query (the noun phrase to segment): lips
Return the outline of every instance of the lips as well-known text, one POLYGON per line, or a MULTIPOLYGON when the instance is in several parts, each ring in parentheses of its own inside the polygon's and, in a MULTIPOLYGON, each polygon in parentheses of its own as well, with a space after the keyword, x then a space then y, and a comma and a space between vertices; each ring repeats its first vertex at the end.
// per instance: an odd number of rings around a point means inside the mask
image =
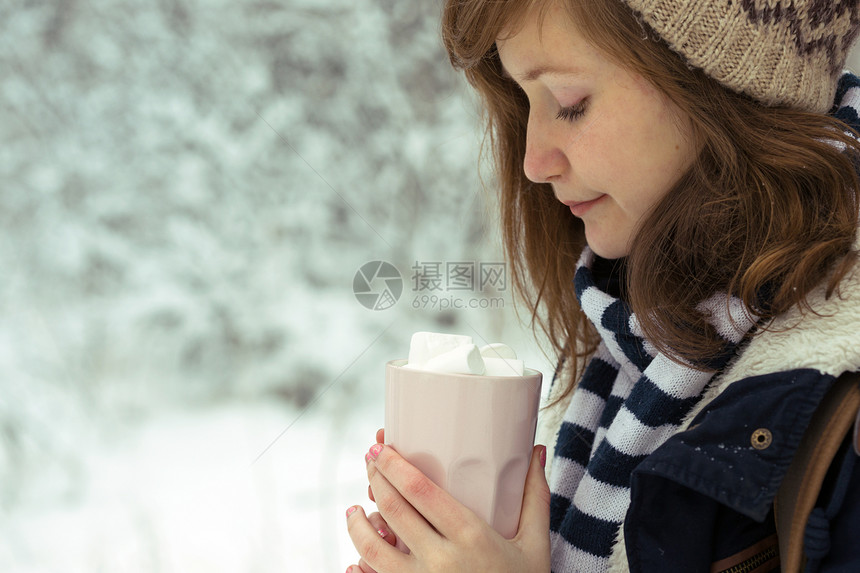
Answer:
POLYGON ((578 202, 568 201, 562 201, 565 205, 569 206, 571 213, 577 217, 581 217, 595 205, 605 198, 607 194, 603 194, 591 200, 578 202))

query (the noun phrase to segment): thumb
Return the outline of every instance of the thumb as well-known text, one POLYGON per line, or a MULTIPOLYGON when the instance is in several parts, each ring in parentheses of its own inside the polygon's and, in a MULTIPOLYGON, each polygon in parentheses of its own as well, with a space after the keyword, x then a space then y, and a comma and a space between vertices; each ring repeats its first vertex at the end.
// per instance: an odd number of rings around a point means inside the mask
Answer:
POLYGON ((542 539, 546 538, 548 544, 550 512, 550 492, 544 468, 546 460, 546 447, 542 445, 536 445, 533 450, 525 484, 523 501, 519 524, 517 537, 530 536, 537 536, 542 539))

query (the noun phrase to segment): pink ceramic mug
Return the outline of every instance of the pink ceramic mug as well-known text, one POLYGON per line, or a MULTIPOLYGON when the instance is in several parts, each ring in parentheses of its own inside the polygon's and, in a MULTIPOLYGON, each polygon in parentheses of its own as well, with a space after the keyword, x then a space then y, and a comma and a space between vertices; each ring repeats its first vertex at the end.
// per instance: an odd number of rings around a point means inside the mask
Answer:
POLYGON ((534 442, 542 379, 540 372, 526 368, 523 376, 485 376, 428 372, 403 367, 407 360, 392 360, 386 366, 385 442, 391 446, 437 484, 485 520, 504 537, 511 538, 517 533, 525 481, 534 442))

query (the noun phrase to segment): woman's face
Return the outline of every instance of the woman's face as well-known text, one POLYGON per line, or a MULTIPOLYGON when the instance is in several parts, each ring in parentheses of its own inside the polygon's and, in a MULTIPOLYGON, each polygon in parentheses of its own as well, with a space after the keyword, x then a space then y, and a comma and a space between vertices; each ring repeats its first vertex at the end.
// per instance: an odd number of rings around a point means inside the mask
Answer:
POLYGON ((503 68, 524 90, 530 104, 524 172, 531 181, 550 183, 558 200, 570 207, 572 213, 583 220, 588 244, 599 256, 612 259, 626 256, 639 223, 688 168, 695 156, 690 123, 666 97, 643 78, 615 64, 586 42, 563 8, 555 6, 546 14, 542 27, 534 13, 519 32, 496 42, 503 68))

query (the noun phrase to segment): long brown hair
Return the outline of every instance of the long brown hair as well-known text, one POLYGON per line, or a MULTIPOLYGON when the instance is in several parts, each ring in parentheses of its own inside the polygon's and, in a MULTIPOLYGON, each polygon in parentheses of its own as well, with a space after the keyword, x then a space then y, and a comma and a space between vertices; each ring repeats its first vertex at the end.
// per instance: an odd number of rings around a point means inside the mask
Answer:
MULTIPOLYGON (((827 115, 782 108, 770 108, 720 85, 702 72, 691 68, 619 0, 566 1, 565 8, 587 40, 618 63, 649 80, 690 118, 700 153, 690 168, 641 223, 625 262, 625 294, 647 337, 660 351, 701 366, 722 349, 721 339, 696 305, 719 291, 741 297, 749 312, 766 322, 796 305, 810 311, 806 295, 830 273, 827 291, 829 297, 857 258, 851 247, 858 223, 858 179, 854 164, 860 156, 860 144, 845 132, 847 125, 827 115)), ((572 283, 578 258, 585 245, 584 225, 556 200, 549 184, 531 183, 523 173, 529 102, 513 81, 503 74, 494 40, 504 33, 515 33, 529 10, 544 10, 550 2, 539 0, 447 0, 443 14, 442 33, 452 64, 461 70, 481 96, 487 125, 486 140, 492 153, 499 186, 504 248, 514 289, 530 311, 532 329, 539 325, 558 354, 572 364, 564 395, 571 391, 584 361, 594 350, 599 338, 575 299, 572 283)))

